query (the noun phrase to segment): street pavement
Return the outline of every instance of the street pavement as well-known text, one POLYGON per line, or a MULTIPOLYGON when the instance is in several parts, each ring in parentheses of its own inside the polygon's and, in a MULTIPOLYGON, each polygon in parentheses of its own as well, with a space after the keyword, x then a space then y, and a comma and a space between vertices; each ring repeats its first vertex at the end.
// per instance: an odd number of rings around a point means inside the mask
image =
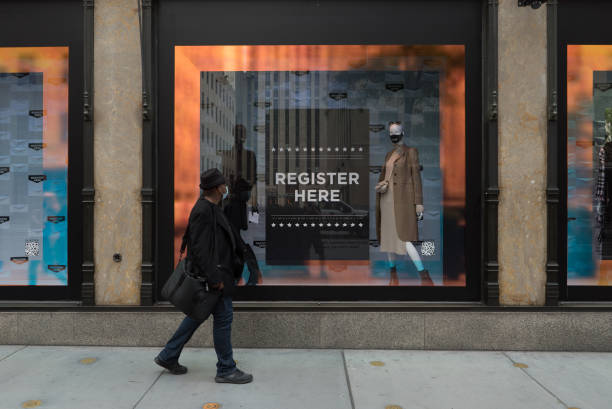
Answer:
POLYGON ((612 409, 612 353, 427 351, 240 349, 234 351, 239 368, 254 374, 254 382, 247 385, 214 384, 216 358, 213 350, 206 348, 185 348, 180 362, 190 369, 186 375, 174 376, 152 363, 158 348, 23 346, 0 346, 0 409, 38 408, 51 409, 201 409, 313 409, 557 409, 612 409))

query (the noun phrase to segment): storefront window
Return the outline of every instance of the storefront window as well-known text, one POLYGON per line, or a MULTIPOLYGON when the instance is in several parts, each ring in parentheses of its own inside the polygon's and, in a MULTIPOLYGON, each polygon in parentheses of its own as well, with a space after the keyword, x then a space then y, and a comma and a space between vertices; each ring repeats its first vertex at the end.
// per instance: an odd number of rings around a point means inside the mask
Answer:
POLYGON ((67 257, 67 175, 68 141, 68 47, 36 47, 0 48, 0 285, 13 286, 25 285, 36 286, 66 286, 68 282, 67 257))
POLYGON ((612 90, 612 45, 568 45, 567 49, 568 173, 568 285, 594 285, 605 286, 610 285, 612 266, 612 90))
MULTIPOLYGON (((407 285, 466 286, 465 256, 466 154, 465 121, 465 47, 461 45, 404 46, 400 45, 299 45, 291 46, 175 46, 174 187, 175 257, 193 204, 199 195, 199 173, 214 166, 222 171, 229 182, 231 194, 223 204, 225 213, 257 255, 259 267, 264 285, 407 285)), ((255 281, 245 267, 245 280, 255 281)))

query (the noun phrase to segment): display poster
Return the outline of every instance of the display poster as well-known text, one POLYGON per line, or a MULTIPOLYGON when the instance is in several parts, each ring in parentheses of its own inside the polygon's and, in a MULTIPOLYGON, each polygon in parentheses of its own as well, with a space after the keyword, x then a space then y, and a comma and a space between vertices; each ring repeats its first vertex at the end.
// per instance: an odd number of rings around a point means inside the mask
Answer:
POLYGON ((369 260, 369 254, 369 112, 364 109, 331 109, 299 110, 269 110, 266 117, 266 161, 267 165, 266 184, 266 263, 272 265, 299 265, 311 260, 369 260), (286 123, 295 124, 298 128, 283 129, 286 123), (299 129, 299 119, 306 121, 306 125, 299 129), (284 121, 293 115, 294 121, 284 121))
POLYGON ((0 285, 67 285, 67 103, 67 61, 68 53, 66 47, 0 48, 0 127, 0 285))

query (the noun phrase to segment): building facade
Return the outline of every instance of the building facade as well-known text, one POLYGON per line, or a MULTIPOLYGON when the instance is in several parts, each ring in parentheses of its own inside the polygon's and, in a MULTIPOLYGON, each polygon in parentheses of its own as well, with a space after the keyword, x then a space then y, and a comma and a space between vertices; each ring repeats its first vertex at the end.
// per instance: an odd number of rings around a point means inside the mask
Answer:
MULTIPOLYGON (((161 296, 161 288, 175 265, 190 209, 199 196, 199 174, 212 166, 224 172, 231 192, 223 209, 258 259, 244 270, 243 283, 235 299, 237 343, 246 346, 361 347, 610 350, 612 343, 612 273, 608 274, 612 211, 608 211, 612 161, 612 108, 606 99, 612 83, 612 33, 601 10, 612 6, 602 1, 551 0, 543 2, 506 0, 341 2, 68 0, 47 3, 7 2, 0 7, 3 21, 0 65, 0 318, 15 328, 0 337, 6 343, 110 344, 159 345, 179 315, 161 296)), ((211 343, 203 334, 195 343, 211 343)))

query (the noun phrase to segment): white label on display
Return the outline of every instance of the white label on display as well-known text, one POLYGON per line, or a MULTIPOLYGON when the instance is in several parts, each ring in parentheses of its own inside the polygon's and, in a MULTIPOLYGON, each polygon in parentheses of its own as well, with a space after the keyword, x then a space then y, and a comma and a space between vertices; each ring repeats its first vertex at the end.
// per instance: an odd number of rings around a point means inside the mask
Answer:
POLYGON ((29 229, 28 234, 31 237, 42 237, 43 235, 43 229, 41 228, 37 228, 39 229, 29 229))
POLYGON ((15 173, 27 173, 29 170, 29 165, 24 163, 18 163, 12 165, 11 171, 15 173))
POLYGON ((12 140, 11 143, 11 155, 16 156, 25 156, 28 152, 27 143, 26 141, 18 140, 12 140))
POLYGON ((28 212, 28 205, 26 204, 14 204, 10 205, 10 212, 20 213, 24 213, 28 212))
POLYGON ((28 126, 28 130, 31 132, 42 132, 43 130, 43 119, 42 117, 38 118, 31 116, 29 117, 28 126))
POLYGON ((4 109, 0 109, 0 123, 10 123, 10 110, 6 108, 2 108, 4 109))
POLYGON ((30 175, 28 178, 28 196, 39 196, 43 195, 44 175, 30 175))

